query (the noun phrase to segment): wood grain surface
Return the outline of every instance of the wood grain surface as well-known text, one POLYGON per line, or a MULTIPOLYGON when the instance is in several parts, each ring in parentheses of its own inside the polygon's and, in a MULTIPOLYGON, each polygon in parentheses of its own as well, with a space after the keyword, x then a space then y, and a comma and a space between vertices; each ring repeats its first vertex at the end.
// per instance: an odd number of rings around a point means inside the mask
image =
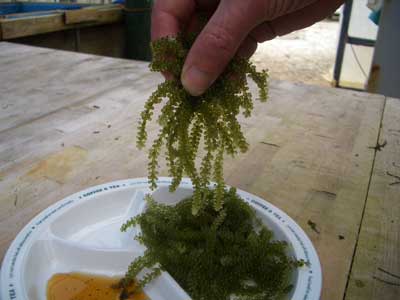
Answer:
MULTIPOLYGON (((394 258, 398 244, 398 214, 392 207, 397 187, 377 182, 376 188, 369 192, 368 202, 375 193, 385 207, 376 212, 366 201, 376 152, 376 167, 380 160, 385 164, 390 163, 399 152, 399 148, 390 148, 389 140, 384 152, 375 150, 386 99, 382 96, 330 88, 325 88, 285 82, 270 81, 270 101, 266 104, 256 102, 252 118, 241 118, 243 129, 250 145, 249 151, 234 158, 227 158, 225 165, 225 176, 227 183, 262 197, 287 212, 307 233, 317 249, 323 269, 323 290, 321 299, 336 300, 344 297, 350 271, 353 265, 353 277, 365 281, 371 272, 357 265, 371 264, 363 258, 362 251, 373 251, 381 261, 377 266, 398 272, 399 258, 394 258), (369 232, 373 232, 381 239, 378 250, 371 250, 369 232), (356 246, 360 262, 352 264, 356 246), (380 222, 380 229, 369 228, 380 222), (361 238, 357 245, 359 233, 361 238)), ((37 213, 62 198, 90 186, 114 180, 146 176, 146 153, 135 148, 136 127, 144 102, 162 79, 161 75, 149 73, 146 63, 38 48, 4 43, 0 44, 0 259, 20 229, 37 213)), ((396 113, 386 112, 384 122, 388 119, 387 131, 398 128, 396 113)), ((400 104, 392 98, 386 106, 400 113, 400 104)), ((395 180, 375 169, 376 180, 395 180)), ((158 127, 153 122, 149 127, 149 139, 156 135, 158 127)), ((392 298, 372 298, 367 292, 365 297, 354 299, 396 299, 392 298)), ((351 280, 347 296, 355 289, 351 280)), ((168 175, 163 163, 161 175, 168 175)), ((377 294, 381 283, 375 281, 377 294)), ((400 170, 393 166, 391 173, 400 170)))
POLYGON ((123 13, 121 7, 115 6, 107 6, 103 8, 81 10, 84 12, 62 11, 55 11, 51 14, 40 16, 21 18, 0 19, 0 40, 6 40, 57 31, 66 30, 75 28, 121 22, 123 21, 123 13), (84 22, 82 22, 85 16, 89 18, 84 22), (79 25, 76 23, 80 22, 79 25))
POLYGON ((348 288, 345 299, 400 299, 400 170, 400 99, 387 98, 379 141, 380 148, 377 152, 361 230, 348 288))

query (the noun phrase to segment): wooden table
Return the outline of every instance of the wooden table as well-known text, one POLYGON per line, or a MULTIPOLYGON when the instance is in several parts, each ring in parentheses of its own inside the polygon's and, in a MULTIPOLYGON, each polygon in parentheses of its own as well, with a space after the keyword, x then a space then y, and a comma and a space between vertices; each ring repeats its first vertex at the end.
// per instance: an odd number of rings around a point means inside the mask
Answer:
MULTIPOLYGON (((322 299, 400 299, 400 141, 400 100, 377 95, 284 82, 272 81, 269 104, 256 103, 253 116, 242 121, 244 131, 251 146, 248 152, 226 162, 225 173, 227 183, 265 198, 285 211, 306 231, 318 251, 324 275, 322 299)), ((144 102, 162 79, 160 75, 150 73, 145 63, 24 46, 8 43, 0 44, 0 259, 21 228, 34 216, 46 207, 68 195, 93 185, 120 179, 146 176, 146 154, 135 148, 136 127, 144 102)), ((154 136, 157 126, 151 124, 149 134, 154 136)))

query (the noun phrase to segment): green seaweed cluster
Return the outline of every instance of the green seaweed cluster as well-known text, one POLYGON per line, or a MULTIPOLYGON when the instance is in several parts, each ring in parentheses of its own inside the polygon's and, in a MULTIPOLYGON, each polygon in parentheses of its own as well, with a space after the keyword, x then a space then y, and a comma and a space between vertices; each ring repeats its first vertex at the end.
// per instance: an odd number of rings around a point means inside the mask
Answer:
POLYGON ((143 286, 160 273, 162 269, 168 271, 171 275, 194 300, 229 300, 231 295, 236 295, 235 299, 248 300, 265 300, 278 299, 290 291, 291 287, 289 281, 292 270, 303 263, 291 259, 285 254, 287 246, 285 242, 273 240, 273 234, 256 218, 254 210, 238 196, 234 188, 223 192, 224 207, 218 212, 213 207, 214 196, 215 190, 209 190, 206 197, 204 209, 195 216, 190 212, 195 198, 191 197, 173 206, 158 203, 151 197, 147 198, 148 207, 146 212, 130 220, 121 227, 124 232, 131 226, 140 226, 142 233, 135 238, 147 248, 144 255, 136 259, 130 266, 123 281, 127 284, 136 278, 139 272, 146 268, 150 270, 143 280, 139 282, 139 286, 143 286))
POLYGON ((247 79, 251 78, 259 88, 259 100, 266 101, 268 96, 267 75, 265 71, 260 72, 246 59, 235 57, 216 81, 203 95, 195 97, 186 92, 179 79, 185 59, 196 35, 180 35, 175 38, 162 38, 152 43, 153 60, 150 66, 152 71, 168 73, 175 79, 162 82, 146 103, 140 119, 137 137, 137 147, 143 148, 147 140, 147 126, 154 116, 156 105, 162 104, 157 120, 160 129, 148 152, 148 169, 151 188, 156 188, 160 156, 164 148, 169 174, 173 179, 169 190, 174 191, 179 185, 183 176, 189 176, 194 186, 193 196, 172 206, 157 203, 151 196, 147 197, 147 210, 142 214, 126 222, 120 230, 126 231, 129 227, 140 226, 142 233, 135 238, 146 247, 146 252, 131 263, 125 276, 120 283, 122 287, 127 286, 140 274, 144 275, 137 285, 142 287, 159 275, 162 270, 167 270, 194 300, 229 300, 233 294, 237 300, 277 300, 291 289, 290 278, 293 270, 303 264, 286 256, 287 246, 285 242, 273 240, 273 235, 256 217, 253 209, 238 196, 235 189, 226 190, 223 175, 223 161, 226 154, 233 156, 239 152, 245 152, 248 146, 237 118, 240 113, 249 118, 254 106, 247 79), (205 154, 196 162, 202 147, 205 154), (216 184, 210 188, 211 180, 216 184))
POLYGON ((137 138, 137 145, 139 149, 144 148, 147 138, 146 126, 153 116, 156 105, 161 103, 165 100, 157 121, 160 126, 160 130, 148 153, 148 170, 151 187, 156 188, 159 165, 159 158, 164 146, 169 175, 174 179, 169 189, 174 192, 184 175, 191 178, 194 188, 192 214, 197 214, 204 207, 207 188, 211 180, 216 183, 213 204, 215 210, 220 210, 223 206, 223 192, 225 187, 223 175, 223 162, 225 153, 233 156, 239 152, 246 152, 248 146, 237 117, 241 112, 246 117, 250 117, 253 106, 253 101, 248 85, 247 76, 251 78, 259 88, 259 97, 260 101, 266 101, 268 92, 266 71, 258 72, 248 59, 236 57, 231 61, 223 73, 216 81, 203 95, 196 97, 190 95, 183 87, 179 79, 183 65, 188 52, 194 40, 194 36, 185 37, 181 35, 175 38, 166 37, 152 42, 153 60, 150 66, 152 71, 168 73, 177 79, 162 82, 147 101, 139 123, 137 138), (196 163, 200 147, 204 148, 204 155, 200 162, 196 163))

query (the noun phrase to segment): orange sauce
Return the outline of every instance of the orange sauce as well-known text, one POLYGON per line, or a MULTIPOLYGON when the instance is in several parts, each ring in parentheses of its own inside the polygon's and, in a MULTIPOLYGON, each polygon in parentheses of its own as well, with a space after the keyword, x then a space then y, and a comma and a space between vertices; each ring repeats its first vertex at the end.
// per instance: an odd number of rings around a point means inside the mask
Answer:
POLYGON ((135 285, 130 286, 125 293, 126 297, 121 297, 122 289, 120 288, 116 288, 115 285, 119 282, 120 278, 99 276, 97 275, 91 275, 79 273, 69 273, 67 274, 55 274, 49 281, 47 287, 47 300, 117 300, 121 299, 132 300, 148 300, 148 298, 141 290, 135 291, 135 285))

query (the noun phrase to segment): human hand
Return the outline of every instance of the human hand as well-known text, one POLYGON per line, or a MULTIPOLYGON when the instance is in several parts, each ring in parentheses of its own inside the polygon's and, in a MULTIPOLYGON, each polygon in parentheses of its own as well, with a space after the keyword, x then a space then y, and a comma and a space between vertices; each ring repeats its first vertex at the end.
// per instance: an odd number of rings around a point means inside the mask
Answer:
POLYGON ((167 36, 176 36, 178 32, 190 30, 197 23, 199 13, 208 14, 210 19, 195 41, 186 59, 181 76, 182 84, 189 93, 195 96, 201 95, 218 77, 232 58, 237 54, 244 57, 250 57, 256 50, 257 44, 312 25, 333 13, 345 0, 159 0, 154 3, 152 18, 152 40, 167 36))

